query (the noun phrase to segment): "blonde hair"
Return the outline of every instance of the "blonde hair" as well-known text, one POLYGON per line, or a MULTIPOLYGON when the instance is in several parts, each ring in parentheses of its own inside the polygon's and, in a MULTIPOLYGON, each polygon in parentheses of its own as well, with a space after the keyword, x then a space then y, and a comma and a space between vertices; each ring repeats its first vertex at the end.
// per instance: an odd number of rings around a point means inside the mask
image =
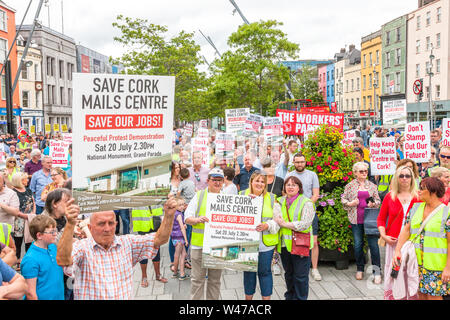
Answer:
POLYGON ((13 174, 11 181, 11 185, 16 188, 23 188, 25 187, 22 182, 23 179, 28 178, 28 174, 24 172, 20 172, 13 174))
MULTIPOLYGON (((249 182, 249 186, 250 194, 254 194, 253 192, 252 183, 255 179, 261 176, 263 177, 265 185, 265 187, 262 194, 264 197, 267 192, 267 176, 264 174, 260 172, 254 172, 251 177, 249 182)), ((272 182, 275 183, 275 182, 276 181, 272 182)))
POLYGON ((15 167, 17 167, 17 159, 13 157, 9 157, 6 159, 6 163, 8 164, 10 160, 14 160, 15 162, 15 167))
POLYGON ((68 178, 67 174, 62 168, 58 167, 53 167, 52 166, 51 171, 55 171, 62 176, 64 180, 67 180, 68 178))
POLYGON ((436 167, 431 170, 431 175, 429 176, 439 178, 445 173, 449 172, 450 170, 444 167, 436 167))
POLYGON ((353 165, 352 169, 353 173, 357 172, 359 169, 363 168, 367 170, 368 170, 369 166, 367 163, 363 162, 357 162, 353 165))
POLYGON ((411 177, 409 192, 414 198, 418 197, 418 189, 416 183, 414 174, 413 169, 409 168, 409 167, 404 165, 397 168, 395 173, 392 179, 390 193, 392 201, 396 199, 399 193, 399 176, 404 169, 408 170, 411 177))

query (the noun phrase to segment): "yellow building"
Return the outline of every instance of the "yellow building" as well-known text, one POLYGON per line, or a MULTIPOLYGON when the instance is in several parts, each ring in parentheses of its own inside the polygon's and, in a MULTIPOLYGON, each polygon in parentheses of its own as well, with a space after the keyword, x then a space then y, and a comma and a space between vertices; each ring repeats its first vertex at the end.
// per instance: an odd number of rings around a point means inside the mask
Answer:
POLYGON ((375 120, 375 115, 380 119, 380 100, 379 98, 381 94, 381 74, 382 62, 381 58, 382 46, 381 30, 361 38, 361 112, 362 110, 361 118, 375 120), (376 115, 374 110, 377 110, 376 115))

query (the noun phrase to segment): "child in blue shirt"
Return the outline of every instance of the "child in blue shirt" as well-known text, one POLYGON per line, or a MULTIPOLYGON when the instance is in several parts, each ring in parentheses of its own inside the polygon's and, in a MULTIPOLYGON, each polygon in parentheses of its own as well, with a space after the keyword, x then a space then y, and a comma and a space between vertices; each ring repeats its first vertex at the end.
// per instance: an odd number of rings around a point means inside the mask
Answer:
POLYGON ((57 234, 56 221, 48 215, 37 215, 31 222, 29 226, 30 233, 35 241, 32 244, 22 260, 21 267, 21 271, 23 276, 26 280, 28 286, 27 297, 28 300, 64 300, 64 290, 63 269, 56 263, 57 248, 55 243, 57 234))

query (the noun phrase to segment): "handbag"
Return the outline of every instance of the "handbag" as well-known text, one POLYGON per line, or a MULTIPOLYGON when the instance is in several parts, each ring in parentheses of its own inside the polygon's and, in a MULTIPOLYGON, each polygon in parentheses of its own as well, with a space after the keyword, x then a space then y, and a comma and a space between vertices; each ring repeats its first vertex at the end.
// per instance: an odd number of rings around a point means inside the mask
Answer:
MULTIPOLYGON (((311 237, 310 233, 305 233, 299 232, 292 230, 292 245, 291 254, 292 254, 304 257, 309 257, 310 253, 310 245, 311 237)), ((287 213, 287 215, 289 222, 292 222, 289 217, 289 213, 287 213)))
POLYGON ((364 211, 364 233, 367 235, 376 236, 380 236, 380 234, 377 225, 377 220, 380 210, 379 208, 365 208, 364 211))

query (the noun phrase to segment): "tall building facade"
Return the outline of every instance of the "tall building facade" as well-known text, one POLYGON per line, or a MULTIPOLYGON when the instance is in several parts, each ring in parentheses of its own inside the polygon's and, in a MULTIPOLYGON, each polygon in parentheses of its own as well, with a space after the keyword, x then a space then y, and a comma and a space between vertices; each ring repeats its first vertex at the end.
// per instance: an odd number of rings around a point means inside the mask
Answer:
POLYGON ((382 47, 381 30, 361 38, 361 73, 362 85, 361 90, 362 110, 370 113, 369 117, 377 116, 380 120, 380 103, 379 99, 381 91, 380 85, 381 65, 381 55, 382 47))
POLYGON ((450 116, 450 18, 450 5, 448 0, 441 0, 431 2, 408 14, 407 27, 408 31, 407 50, 407 99, 408 121, 426 121, 430 103, 435 112, 436 118, 441 119, 450 116), (423 79, 423 97, 422 101, 418 101, 418 97, 412 90, 414 81, 418 79, 423 79), (432 52, 433 59, 430 58, 432 52), (430 78, 430 70, 432 74, 430 78))
POLYGON ((120 73, 123 69, 123 67, 114 65, 109 62, 109 57, 100 53, 96 52, 96 51, 81 45, 77 45, 76 48, 77 57, 76 55, 77 65, 77 72, 82 73, 100 73, 115 74, 120 73))
POLYGON ((327 102, 327 65, 321 65, 317 67, 318 75, 318 79, 319 93, 322 95, 323 101, 327 102))
POLYGON ((72 100, 73 96, 72 75, 76 70, 76 45, 74 39, 44 26, 36 26, 32 39, 27 38, 32 25, 25 25, 20 32, 25 41, 31 40, 36 44, 42 55, 42 78, 43 98, 44 124, 51 124, 51 132, 55 132, 55 124, 58 124, 60 131, 64 123, 70 129, 72 126, 72 100))
MULTIPOLYGON (((16 35, 15 16, 16 10, 6 4, 2 1, 0 1, 0 68, 2 68, 9 51, 11 45, 16 35)), ((1 85, 0 92, 1 90, 0 109, 0 132, 5 133, 7 132, 6 107, 6 85, 4 73, 1 77, 1 85)), ((11 80, 12 84, 17 74, 18 65, 17 54, 17 47, 15 43, 9 57, 11 64, 11 80)), ((17 84, 12 97, 13 107, 13 116, 20 117, 20 91, 19 93, 20 84, 17 84)))
POLYGON ((331 63, 327 65, 327 81, 326 85, 327 91, 327 96, 325 101, 327 102, 328 106, 331 106, 331 103, 335 102, 335 76, 334 63, 331 63))

